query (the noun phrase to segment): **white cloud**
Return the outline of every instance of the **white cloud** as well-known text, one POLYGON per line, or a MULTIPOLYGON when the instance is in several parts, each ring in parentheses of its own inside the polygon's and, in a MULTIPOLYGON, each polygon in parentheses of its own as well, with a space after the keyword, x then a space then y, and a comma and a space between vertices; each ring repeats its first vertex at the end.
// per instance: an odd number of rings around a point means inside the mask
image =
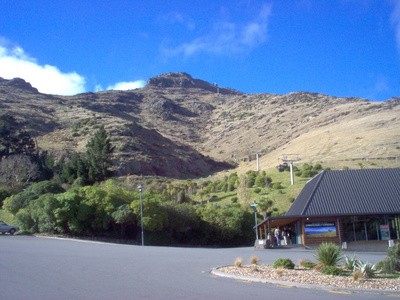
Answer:
POLYGON ((395 29, 395 34, 397 45, 398 50, 400 51, 400 1, 391 1, 394 5, 394 9, 391 16, 391 21, 395 29))
POLYGON ((170 24, 182 24, 186 26, 189 30, 191 30, 195 29, 195 25, 193 21, 189 18, 185 16, 178 12, 173 12, 165 14, 162 18, 163 20, 170 24))
POLYGON ((264 4, 255 19, 243 24, 225 21, 221 21, 214 24, 210 33, 200 37, 196 38, 192 41, 181 45, 177 47, 163 50, 164 54, 171 56, 181 55, 188 56, 201 52, 203 52, 211 54, 226 55, 245 52, 253 49, 266 41, 268 32, 268 20, 271 13, 271 5, 264 4))
MULTIPOLYGON (((10 79, 18 77, 23 79, 30 83, 34 87, 43 93, 65 95, 72 95, 84 92, 85 90, 85 78, 75 72, 65 73, 61 72, 57 67, 49 65, 39 65, 36 60, 25 53, 25 51, 20 47, 8 47, 0 45, 0 76, 6 79, 10 79)), ((0 42, 4 42, 4 38, 0 42)))
POLYGON ((107 90, 129 90, 134 89, 141 88, 145 86, 146 82, 142 80, 136 80, 138 81, 126 82, 119 82, 113 85, 107 87, 107 90))

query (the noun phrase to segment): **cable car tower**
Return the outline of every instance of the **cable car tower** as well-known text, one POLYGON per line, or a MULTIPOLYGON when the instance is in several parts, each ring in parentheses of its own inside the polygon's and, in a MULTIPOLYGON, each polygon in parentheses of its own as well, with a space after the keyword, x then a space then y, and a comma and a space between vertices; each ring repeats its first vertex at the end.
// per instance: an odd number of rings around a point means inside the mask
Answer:
POLYGON ((293 163, 301 160, 300 155, 298 154, 283 154, 282 157, 283 164, 278 166, 278 170, 281 172, 285 170, 289 163, 290 168, 291 180, 291 185, 295 184, 294 183, 294 182, 293 163))
POLYGON ((256 150, 252 152, 256 154, 256 170, 259 171, 260 171, 259 162, 259 154, 263 152, 262 151, 261 149, 257 150, 256 150))

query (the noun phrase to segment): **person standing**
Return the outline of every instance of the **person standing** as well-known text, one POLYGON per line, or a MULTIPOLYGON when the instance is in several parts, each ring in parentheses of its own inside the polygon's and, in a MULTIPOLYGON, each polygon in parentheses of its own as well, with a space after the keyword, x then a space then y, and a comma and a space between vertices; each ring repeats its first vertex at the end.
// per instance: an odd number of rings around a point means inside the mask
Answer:
POLYGON ((287 231, 284 229, 282 232, 283 242, 282 242, 284 246, 288 245, 288 240, 287 231))
POLYGON ((278 246, 280 245, 280 241, 281 233, 279 226, 275 229, 274 233, 275 239, 275 245, 278 246))

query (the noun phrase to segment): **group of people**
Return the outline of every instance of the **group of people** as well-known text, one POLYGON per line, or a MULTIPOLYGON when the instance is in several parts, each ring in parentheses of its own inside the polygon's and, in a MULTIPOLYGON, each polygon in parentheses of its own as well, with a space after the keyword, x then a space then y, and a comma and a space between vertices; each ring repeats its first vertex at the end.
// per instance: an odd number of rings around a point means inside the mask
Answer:
POLYGON ((282 231, 279 226, 275 229, 274 234, 274 245, 277 246, 284 245, 288 245, 290 242, 291 235, 290 231, 285 228, 282 231))

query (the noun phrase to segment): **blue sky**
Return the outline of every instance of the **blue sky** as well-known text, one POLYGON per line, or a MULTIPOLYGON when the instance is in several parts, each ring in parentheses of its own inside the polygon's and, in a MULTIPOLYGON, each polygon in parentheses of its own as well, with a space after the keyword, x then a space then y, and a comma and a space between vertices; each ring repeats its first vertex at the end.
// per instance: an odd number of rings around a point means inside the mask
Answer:
POLYGON ((47 93, 69 95, 89 91, 112 89, 128 89, 142 87, 148 78, 168 72, 186 72, 197 78, 248 93, 271 93, 284 94, 297 91, 317 92, 333 96, 360 97, 377 101, 383 101, 395 96, 400 96, 400 0, 283 0, 261 1, 245 0, 231 1, 186 1, 86 0, 53 1, 45 0, 36 1, 4 0, 0 12, 0 77, 8 79, 19 76, 30 82, 42 92, 47 93))

